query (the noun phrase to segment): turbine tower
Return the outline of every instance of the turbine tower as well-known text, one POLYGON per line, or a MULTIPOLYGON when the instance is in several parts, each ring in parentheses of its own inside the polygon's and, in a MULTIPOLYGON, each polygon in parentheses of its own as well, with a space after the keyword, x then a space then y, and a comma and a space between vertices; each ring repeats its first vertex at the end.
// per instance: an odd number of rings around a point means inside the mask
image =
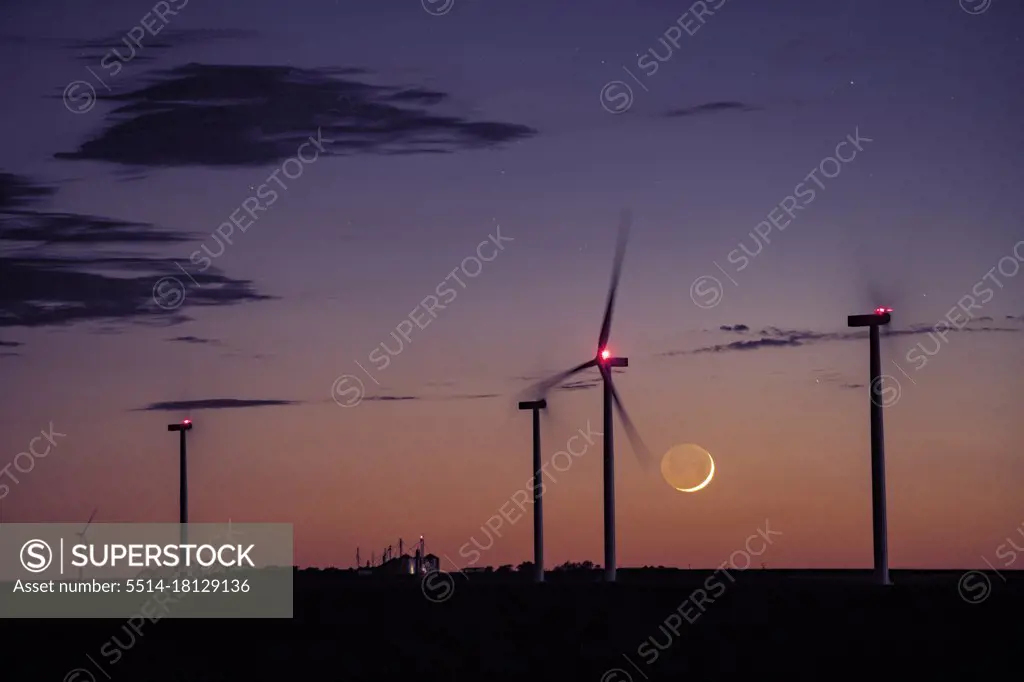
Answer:
POLYGON ((540 583, 544 581, 543 531, 542 486, 537 484, 541 479, 540 412, 548 406, 545 399, 519 402, 519 410, 532 410, 533 440, 533 502, 534 558, 533 577, 535 582, 540 583))
POLYGON ((878 585, 891 585, 888 563, 883 418, 883 411, 884 404, 881 398, 882 382, 879 329, 891 321, 892 308, 878 307, 872 314, 848 316, 848 327, 868 327, 870 349, 869 372, 872 492, 874 579, 878 585))
POLYGON ((617 244, 610 286, 595 357, 571 369, 556 375, 536 385, 532 391, 539 392, 539 399, 546 399, 548 393, 570 377, 592 367, 597 367, 602 377, 604 402, 603 413, 603 438, 604 528, 605 580, 612 583, 616 581, 616 537, 615 518, 613 414, 617 411, 635 452, 644 468, 650 466, 651 456, 628 414, 612 381, 612 368, 628 366, 628 358, 614 356, 607 346, 610 335, 612 318, 621 271, 632 220, 629 211, 623 211, 620 221, 617 244))
POLYGON ((177 431, 180 435, 179 441, 180 465, 179 503, 180 543, 183 545, 187 544, 188 502, 187 469, 186 434, 192 427, 192 421, 185 418, 182 422, 168 425, 167 430, 172 432, 177 431))
MULTIPOLYGON (((81 531, 75 533, 83 545, 84 543, 86 531, 91 524, 99 508, 95 508, 86 524, 81 531)), ((78 577, 81 581, 83 574, 83 567, 79 567, 78 572, 78 577)))

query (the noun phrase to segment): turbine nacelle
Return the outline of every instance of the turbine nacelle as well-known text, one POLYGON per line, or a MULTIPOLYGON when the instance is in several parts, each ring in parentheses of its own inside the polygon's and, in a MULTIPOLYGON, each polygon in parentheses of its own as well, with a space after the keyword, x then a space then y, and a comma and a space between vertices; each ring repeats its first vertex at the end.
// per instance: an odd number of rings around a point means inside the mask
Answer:
POLYGON ((890 323, 893 310, 891 307, 880 307, 875 308, 874 313, 863 315, 856 315, 848 316, 848 327, 876 327, 885 325, 890 323))
POLYGON ((600 351, 595 362, 600 366, 607 367, 628 367, 628 358, 622 357, 614 357, 608 349, 606 348, 600 351))

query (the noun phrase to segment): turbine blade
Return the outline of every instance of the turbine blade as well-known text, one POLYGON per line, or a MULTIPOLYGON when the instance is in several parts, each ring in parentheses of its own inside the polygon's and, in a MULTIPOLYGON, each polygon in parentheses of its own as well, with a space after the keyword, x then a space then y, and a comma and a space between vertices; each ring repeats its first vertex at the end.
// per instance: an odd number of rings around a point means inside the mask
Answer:
POLYGON ((546 398, 548 393, 554 388, 570 377, 589 368, 598 364, 596 360, 590 360, 571 369, 552 376, 538 383, 527 389, 526 393, 532 397, 531 399, 539 399, 546 398))
POLYGON ((642 468, 649 469, 654 461, 654 457, 647 447, 629 416, 611 378, 611 372, 601 365, 602 374, 610 390, 614 407, 618 412, 621 421, 626 431, 627 436, 642 468))
POLYGON ((84 534, 85 530, 90 526, 98 510, 98 508, 96 508, 91 514, 87 523, 83 529, 82 533, 84 534))
POLYGON ((600 333, 598 345, 599 350, 603 349, 607 343, 610 335, 612 316, 624 257, 630 229, 632 224, 632 213, 628 210, 623 210, 620 219, 618 237, 614 260, 610 287, 604 317, 600 333))

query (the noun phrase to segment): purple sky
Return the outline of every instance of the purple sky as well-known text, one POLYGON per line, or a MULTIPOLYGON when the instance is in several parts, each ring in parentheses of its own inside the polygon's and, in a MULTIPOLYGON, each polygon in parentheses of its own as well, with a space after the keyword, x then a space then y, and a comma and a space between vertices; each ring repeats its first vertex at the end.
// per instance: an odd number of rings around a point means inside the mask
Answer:
MULTIPOLYGON (((899 399, 886 410, 891 561, 894 567, 981 566, 1020 524, 1021 353, 1023 229, 1024 8, 1008 1, 708 1, 700 23, 688 2, 614 0, 426 3, 410 0, 376 3, 184 2, 153 3, 113 0, 102 6, 43 0, 0 9, 0 72, 7 83, 0 174, 0 469, 51 424, 63 435, 49 455, 1 477, 4 521, 84 521, 97 506, 97 521, 174 522, 177 514, 177 446, 165 423, 190 415, 191 520, 294 522, 299 565, 346 565, 404 537, 465 565, 464 546, 530 478, 530 419, 513 405, 529 381, 589 359, 595 350, 620 209, 635 215, 610 346, 631 361, 616 383, 652 451, 697 442, 715 456, 716 479, 701 492, 686 496, 638 468, 624 436, 618 449, 619 565, 717 565, 766 518, 784 534, 763 560, 775 566, 869 566, 871 559, 866 340, 846 338, 845 316, 886 304, 896 308, 883 370, 899 382, 899 399), (499 231, 506 241, 480 272, 445 297, 440 283, 499 231), (370 354, 412 315, 423 323, 384 368, 370 354), (343 374, 360 378, 369 399, 348 408, 331 386, 343 374), (154 305, 153 286, 176 276, 186 296, 172 311, 154 305), (963 308, 943 341, 927 331, 960 304, 963 308), (278 193, 248 219, 243 205, 263 187, 278 193), (222 253, 212 233, 233 214, 239 221, 222 253), (449 304, 430 318, 420 305, 432 295, 449 304), (282 406, 207 402, 214 399, 293 402, 282 406)), ((601 558, 601 460, 595 444, 547 492, 548 562, 601 558)), ((600 392, 556 391, 544 436, 546 460, 589 420, 600 429, 600 392)), ((517 563, 532 556, 528 520, 506 524, 480 564, 517 563)))

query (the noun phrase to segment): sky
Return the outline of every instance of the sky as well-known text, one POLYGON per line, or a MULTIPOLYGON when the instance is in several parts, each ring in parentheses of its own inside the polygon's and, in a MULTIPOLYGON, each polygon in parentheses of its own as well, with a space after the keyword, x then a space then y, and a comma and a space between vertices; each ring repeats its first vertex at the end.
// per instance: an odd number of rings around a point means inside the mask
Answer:
MULTIPOLYGON (((410 0, 302 3, 110 0, 101 7, 43 0, 0 8, 0 73, 7 84, 0 176, 0 505, 8 522, 108 522, 177 522, 177 442, 165 425, 189 416, 190 521, 293 522, 298 566, 342 566, 424 535, 427 549, 457 566, 515 564, 532 558, 531 507, 517 508, 531 480, 531 417, 515 406, 537 380, 595 357, 621 214, 633 220, 609 346, 630 361, 614 382, 653 458, 645 469, 616 423, 618 565, 718 566, 766 523, 780 535, 759 560, 770 568, 871 566, 868 341, 845 324, 847 316, 891 305, 894 318, 882 340, 887 472, 890 561, 894 568, 983 567, 1021 524, 1021 332, 1024 328, 1023 129, 1024 7, 1004 0, 759 2, 410 0), (681 444, 698 444, 714 457, 715 478, 697 493, 680 493, 660 475, 660 456, 681 444)), ((595 369, 552 391, 542 420, 547 564, 603 559, 601 437, 570 438, 603 430, 595 369)), ((682 462, 697 486, 709 464, 682 462)))

